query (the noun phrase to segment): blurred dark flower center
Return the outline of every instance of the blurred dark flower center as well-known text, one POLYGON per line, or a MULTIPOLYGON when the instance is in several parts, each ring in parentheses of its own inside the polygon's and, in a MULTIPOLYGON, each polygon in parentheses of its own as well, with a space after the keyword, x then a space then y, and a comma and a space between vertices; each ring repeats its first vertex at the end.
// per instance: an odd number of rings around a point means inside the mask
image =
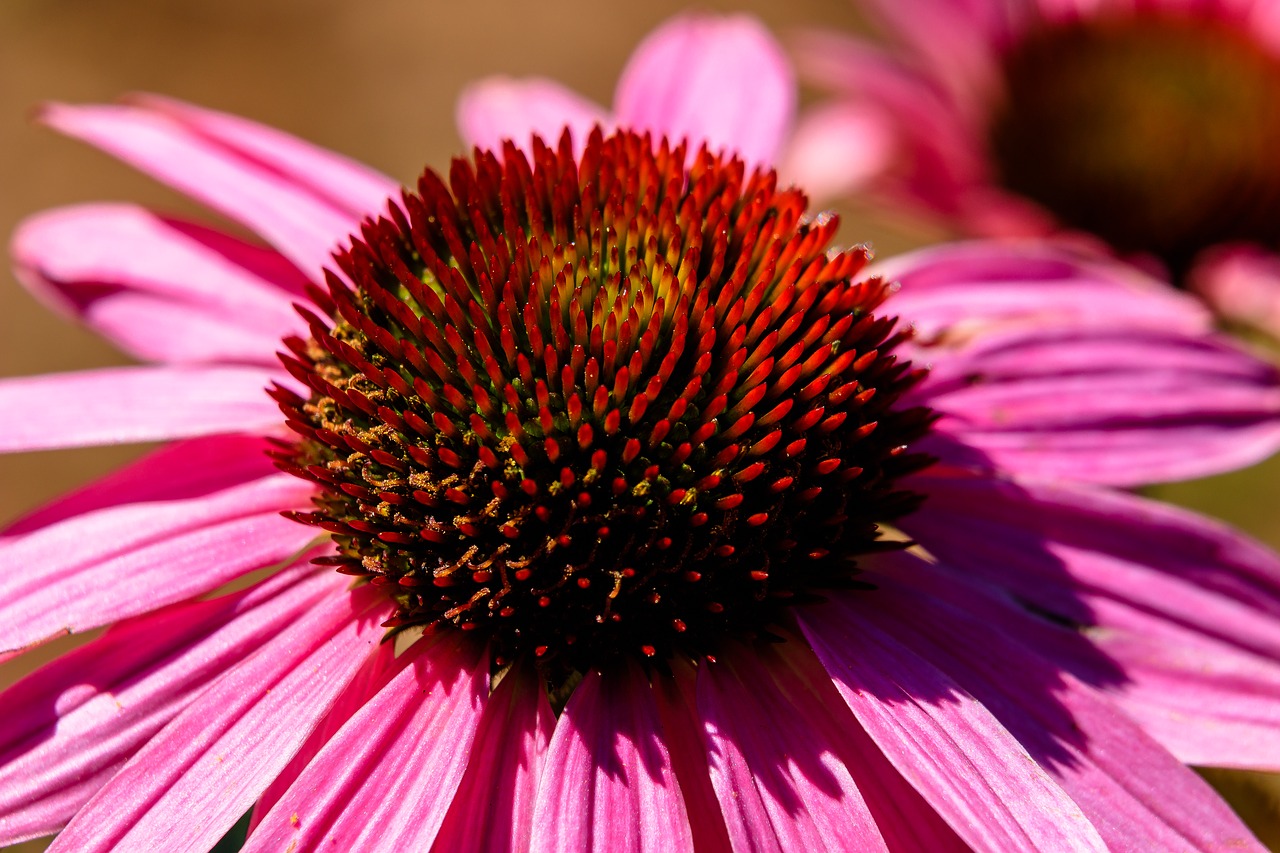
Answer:
POLYGON ((911 510, 917 498, 895 487, 895 479, 928 463, 905 448, 927 428, 930 412, 892 406, 919 375, 891 353, 904 333, 871 313, 887 294, 884 281, 852 282, 868 258, 864 249, 828 253, 836 221, 804 219, 804 194, 776 189, 773 173, 745 174, 742 163, 700 152, 686 169, 686 151, 627 132, 605 137, 598 130, 577 159, 566 136, 555 150, 536 140, 531 158, 512 148, 453 162, 448 185, 429 169, 390 217, 365 224, 361 239, 335 258, 354 288, 331 274, 308 340, 291 340, 287 367, 312 390, 308 399, 277 391, 298 439, 281 464, 320 485, 314 511, 297 517, 333 532, 339 569, 383 586, 398 604, 397 625, 452 626, 486 635, 500 660, 531 652, 554 677, 567 677, 616 655, 707 654, 722 631, 763 629, 792 600, 855 582, 854 556, 884 547, 877 525, 911 510))
POLYGON ((1013 51, 1004 61, 1007 97, 992 126, 991 142, 1003 184, 1045 205, 1067 225, 1097 233, 1122 250, 1150 252, 1165 260, 1176 273, 1183 272, 1199 249, 1220 241, 1245 240, 1277 245, 1280 238, 1280 61, 1225 24, 1170 15, 1138 14, 1042 29, 1013 51))

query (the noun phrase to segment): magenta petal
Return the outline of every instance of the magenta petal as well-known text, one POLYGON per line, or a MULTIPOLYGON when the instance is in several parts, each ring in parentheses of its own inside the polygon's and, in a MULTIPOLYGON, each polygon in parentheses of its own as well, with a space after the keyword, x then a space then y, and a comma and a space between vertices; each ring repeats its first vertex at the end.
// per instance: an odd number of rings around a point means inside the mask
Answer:
POLYGON ((108 444, 147 442, 232 432, 267 432, 281 423, 280 411, 264 389, 280 374, 258 367, 157 366, 110 368, 0 380, 0 410, 6 414, 0 428, 0 453, 108 444))
POLYGON ((576 689, 559 720, 546 757, 533 818, 532 851, 674 851, 693 851, 693 843, 683 797, 673 772, 647 676, 633 663, 604 675, 590 671, 576 689))
POLYGON ((1191 289, 1200 294, 1220 316, 1236 322, 1249 324, 1280 337, 1280 256, 1256 245, 1218 247, 1199 258, 1188 277, 1191 289))
POLYGON ((4 565, 23 568, 0 575, 0 651, 24 649, 58 634, 79 632, 206 592, 249 571, 275 564, 297 553, 316 537, 313 529, 278 515, 281 509, 305 507, 312 487, 288 475, 279 474, 199 495, 164 501, 146 501, 102 509, 59 522, 25 535, 0 541, 0 559, 4 565))
POLYGON ((18 277, 30 290, 80 319, 132 355, 145 360, 175 363, 230 362, 276 366, 275 352, 282 337, 306 328, 289 303, 304 281, 295 268, 280 255, 199 226, 163 217, 134 206, 101 204, 56 209, 34 216, 20 225, 11 244, 18 277))
POLYGON ((892 763, 974 849, 996 851, 1016 849, 1071 850, 1103 850, 1103 841, 1069 796, 1046 774, 992 715, 941 671, 856 614, 833 607, 810 609, 801 614, 801 625, 851 711, 892 763))
POLYGON ((61 828, 157 730, 184 709, 209 683, 260 647, 323 595, 341 595, 343 578, 302 564, 248 590, 209 601, 182 603, 114 626, 104 636, 48 664, 1 694, 0 703, 9 710, 0 719, 0 845, 52 833, 61 828))
POLYGON ((570 131, 577 151, 581 151, 592 128, 596 125, 610 125, 609 118, 603 108, 553 81, 535 78, 520 80, 501 77, 492 77, 470 84, 461 94, 455 111, 460 135, 472 146, 500 151, 504 141, 511 140, 521 149, 528 151, 532 135, 536 134, 553 146, 565 129, 570 131))
POLYGON ((389 609, 385 596, 368 586, 348 595, 328 595, 301 618, 285 626, 255 654, 223 676, 149 742, 80 812, 49 848, 54 851, 163 850, 205 853, 230 829, 285 766, 379 642, 389 609))
POLYGON ((519 665, 508 671, 486 702, 465 773, 431 850, 445 853, 474 850, 489 853, 521 853, 531 848, 535 800, 556 718, 535 668, 519 665))
POLYGON ((639 131, 650 130, 674 140, 688 139, 693 150, 705 141, 712 151, 727 149, 738 154, 751 166, 773 164, 794 120, 796 95, 795 75, 783 50, 759 21, 749 16, 684 15, 668 21, 648 36, 636 50, 618 82, 614 105, 615 120, 622 126, 639 131))
POLYGON ((426 639, 407 650, 398 663, 401 670, 347 722, 321 750, 260 823, 246 843, 244 851, 308 850, 323 847, 356 851, 420 851, 429 849, 461 780, 488 693, 488 658, 456 631, 443 639, 426 639))
POLYGON ((168 114, 147 107, 123 105, 74 106, 54 104, 46 107, 41 119, 63 133, 90 143, 254 230, 314 280, 319 281, 321 268, 331 263, 331 252, 356 229, 364 215, 380 213, 380 208, 356 211, 337 205, 331 197, 264 160, 255 152, 201 133, 199 129, 168 114))
POLYGON ((933 434, 918 447, 955 463, 996 467, 1022 475, 1127 486, 1207 475, 1254 463, 1280 448, 1280 374, 1271 366, 1226 343, 1207 337, 1148 329, 1084 327, 1030 330, 985 336, 953 352, 936 351, 935 370, 910 397, 942 414, 933 434))
POLYGON ((841 102, 811 109, 803 114, 787 145, 778 170, 782 181, 802 187, 805 192, 818 199, 838 198, 862 189, 891 164, 895 153, 893 127, 879 110, 850 102, 841 102))
POLYGON ((736 648, 704 666, 697 680, 697 701, 712 780, 734 849, 769 851, 837 849, 876 850, 889 849, 838 748, 846 739, 838 719, 812 692, 788 693, 775 680, 774 670, 786 669, 776 657, 765 657, 767 650, 736 648))

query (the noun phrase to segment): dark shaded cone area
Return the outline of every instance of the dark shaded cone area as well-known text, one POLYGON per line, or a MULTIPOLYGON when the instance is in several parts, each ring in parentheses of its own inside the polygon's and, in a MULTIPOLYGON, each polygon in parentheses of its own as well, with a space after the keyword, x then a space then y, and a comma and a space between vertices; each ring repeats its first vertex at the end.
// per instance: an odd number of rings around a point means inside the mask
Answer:
POLYGON ((832 217, 806 221, 803 193, 777 190, 772 172, 745 173, 743 163, 625 132, 606 137, 597 129, 577 159, 567 134, 555 150, 535 138, 531 157, 510 146, 453 163, 447 184, 430 170, 336 259, 341 272, 312 294, 320 314, 304 310, 312 338, 288 340, 284 363, 311 395, 273 390, 299 440, 278 456, 283 467, 318 484, 315 511, 294 516, 331 532, 341 554, 329 561, 384 588, 400 607, 394 625, 453 626, 487 636, 499 662, 528 651, 561 677, 626 653, 646 658, 707 653, 724 630, 763 630, 787 602, 855 581, 854 556, 882 547, 876 525, 910 510, 916 497, 894 488, 895 478, 928 463, 905 449, 930 423, 926 409, 894 410, 893 403, 919 376, 890 352, 903 333, 872 313, 888 292, 882 280, 851 281, 867 261, 867 251, 827 252, 837 225, 832 217))

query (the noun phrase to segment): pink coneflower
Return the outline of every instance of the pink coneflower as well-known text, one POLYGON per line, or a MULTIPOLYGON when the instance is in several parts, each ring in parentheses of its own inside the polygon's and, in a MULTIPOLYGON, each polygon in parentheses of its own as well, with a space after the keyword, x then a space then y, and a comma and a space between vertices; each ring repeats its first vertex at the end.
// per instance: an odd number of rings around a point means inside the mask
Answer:
POLYGON ((804 216, 805 196, 734 159, 624 131, 519 148, 480 152, 400 193, 390 180, 276 131, 176 102, 145 97, 122 106, 50 107, 45 122, 106 149, 257 231, 272 249, 129 206, 78 206, 33 217, 14 238, 21 280, 153 365, 0 382, 0 447, 12 451, 118 441, 174 439, 154 454, 14 524, 0 539, 7 570, 0 646, 18 653, 60 633, 112 628, 6 691, 0 726, 0 842, 61 831, 54 850, 206 850, 252 809, 247 850, 337 850, 1258 849, 1247 829, 1183 762, 1279 767, 1280 557, 1222 525, 1105 487, 1220 470, 1270 452, 1280 438, 1280 376, 1210 333, 1199 306, 1126 270, 1046 245, 979 243, 930 250, 864 271, 865 250, 832 250, 833 218, 804 216), (205 597, 253 571, 261 577, 239 592, 205 597))
POLYGON ((806 37, 799 54, 812 79, 846 96, 807 115, 792 155, 813 187, 845 190, 867 173, 864 167, 845 168, 850 152, 884 148, 882 136, 894 139, 895 158, 874 186, 887 198, 937 216, 970 234, 1030 233, 1062 227, 1097 235, 1122 252, 1158 260, 1180 281, 1202 293, 1221 314, 1280 333, 1280 126, 1280 3, 1170 0, 1081 2, 978 0, 966 4, 945 0, 868 0, 863 4, 899 43, 889 49, 828 33, 806 37), (868 123, 868 113, 880 114, 880 132, 859 138, 841 124, 850 111, 868 123))

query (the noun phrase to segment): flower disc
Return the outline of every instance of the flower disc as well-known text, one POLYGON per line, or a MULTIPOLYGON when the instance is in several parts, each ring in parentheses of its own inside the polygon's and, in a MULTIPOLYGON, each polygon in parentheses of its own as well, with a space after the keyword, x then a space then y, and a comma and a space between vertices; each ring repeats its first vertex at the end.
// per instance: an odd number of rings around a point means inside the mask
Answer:
POLYGON ((311 338, 289 340, 285 366, 310 389, 309 397, 274 391, 299 439, 281 457, 282 465, 322 486, 313 512, 296 516, 331 531, 339 548, 338 567, 384 587, 400 606, 395 625, 451 626, 487 635, 500 661, 528 651, 559 674, 582 671, 622 652, 649 657, 706 652, 724 630, 761 630, 795 597, 852 582, 855 555, 881 547, 877 525, 912 508, 915 497, 894 487, 896 478, 928 462, 904 450, 929 425, 929 411, 892 406, 919 375, 890 352, 903 333, 872 313, 888 292, 881 280, 851 281, 868 259, 865 249, 829 253, 835 219, 805 220, 802 193, 777 190, 772 172, 745 173, 742 163, 624 132, 606 137, 597 129, 577 159, 566 134, 556 150, 535 139, 531 158, 512 147, 452 163, 448 186, 432 171, 335 259, 347 280, 328 274, 328 291, 312 294, 327 318, 308 313, 311 338))

